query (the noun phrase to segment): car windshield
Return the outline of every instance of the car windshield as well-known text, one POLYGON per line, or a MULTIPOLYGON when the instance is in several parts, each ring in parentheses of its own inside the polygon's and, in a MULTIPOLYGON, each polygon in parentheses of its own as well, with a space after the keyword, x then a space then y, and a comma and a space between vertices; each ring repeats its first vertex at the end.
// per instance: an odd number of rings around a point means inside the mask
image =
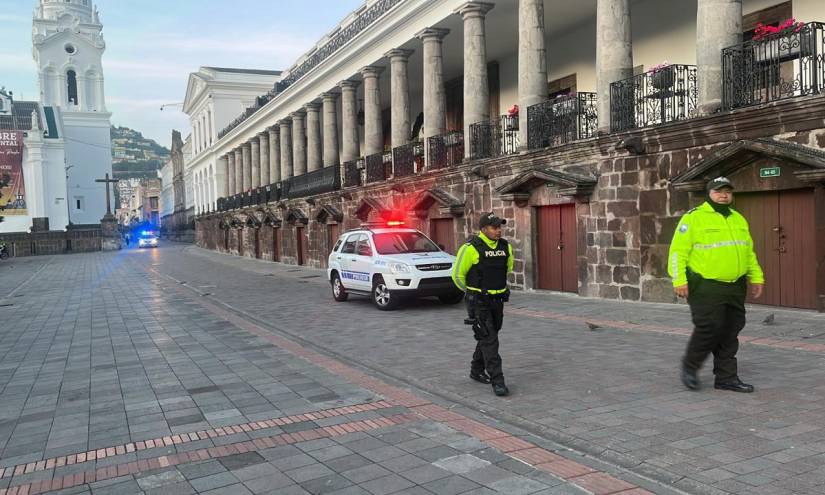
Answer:
POLYGON ((156 236, 149 234, 145 234, 140 236, 142 237, 140 238, 145 239, 156 239, 156 236))
POLYGON ((439 252, 440 248, 424 235, 418 232, 391 232, 387 233, 378 233, 373 236, 373 240, 378 253, 383 255, 392 254, 435 252, 439 252))

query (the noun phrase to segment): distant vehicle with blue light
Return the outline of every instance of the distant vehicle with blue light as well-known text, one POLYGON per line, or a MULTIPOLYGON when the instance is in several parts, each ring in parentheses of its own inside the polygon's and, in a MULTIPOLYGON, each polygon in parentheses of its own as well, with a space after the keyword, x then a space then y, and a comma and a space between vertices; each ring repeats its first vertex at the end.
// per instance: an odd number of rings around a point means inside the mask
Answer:
POLYGON ((158 238, 155 234, 150 231, 142 231, 138 239, 138 248, 151 247, 158 247, 158 238))
POLYGON ((328 259, 328 279, 331 284, 334 299, 339 302, 346 301, 350 294, 369 296, 379 310, 393 310, 402 298, 436 296, 445 304, 454 304, 463 300, 463 293, 456 288, 451 279, 451 271, 456 258, 445 252, 424 234, 417 230, 404 227, 402 222, 391 221, 380 224, 368 224, 356 229, 349 230, 340 236, 328 259))

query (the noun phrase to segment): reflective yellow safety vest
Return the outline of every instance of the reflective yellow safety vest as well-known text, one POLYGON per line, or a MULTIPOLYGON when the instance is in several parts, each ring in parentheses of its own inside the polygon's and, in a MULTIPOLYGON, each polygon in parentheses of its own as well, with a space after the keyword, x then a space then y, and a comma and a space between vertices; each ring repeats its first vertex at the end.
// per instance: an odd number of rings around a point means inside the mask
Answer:
POLYGON ((465 292, 475 292, 480 293, 485 292, 492 295, 501 294, 507 292, 506 281, 506 275, 513 271, 514 261, 512 245, 504 241, 493 241, 480 232, 477 237, 481 242, 467 242, 458 250, 452 273, 453 282, 459 289, 465 292), (481 254, 475 244, 479 243, 481 247, 486 246, 485 251, 493 251, 493 254, 498 254, 499 247, 504 246, 507 250, 502 253, 506 258, 506 270, 500 270, 504 273, 490 274, 488 276, 502 276, 505 280, 497 281, 496 285, 501 285, 501 288, 480 287, 478 276, 474 276, 473 272, 480 269, 481 254))
POLYGON ((715 211, 709 203, 705 203, 689 211, 683 216, 678 225, 671 244, 668 259, 668 271, 673 280, 673 286, 679 287, 687 284, 686 268, 708 279, 731 283, 746 275, 751 283, 758 284, 764 283, 764 276, 753 248, 753 242, 746 219, 740 214, 731 208, 731 214, 727 217, 715 211))

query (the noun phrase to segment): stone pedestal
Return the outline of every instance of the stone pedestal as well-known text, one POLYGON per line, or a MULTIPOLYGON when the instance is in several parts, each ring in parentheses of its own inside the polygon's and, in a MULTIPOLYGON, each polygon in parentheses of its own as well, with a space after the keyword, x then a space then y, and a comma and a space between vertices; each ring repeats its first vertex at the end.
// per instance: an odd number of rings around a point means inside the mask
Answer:
POLYGON ((104 251, 122 250, 122 238, 118 229, 118 223, 116 217, 107 213, 101 220, 101 249, 104 251))

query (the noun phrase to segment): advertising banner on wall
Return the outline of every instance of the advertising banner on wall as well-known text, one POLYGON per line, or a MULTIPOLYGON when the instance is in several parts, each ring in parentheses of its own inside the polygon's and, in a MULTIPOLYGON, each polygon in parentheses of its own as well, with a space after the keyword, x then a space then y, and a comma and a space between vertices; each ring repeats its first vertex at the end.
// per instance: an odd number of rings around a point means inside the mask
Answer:
POLYGON ((27 215, 23 168, 22 169, 23 153, 23 131, 10 131, 0 130, 0 207, 2 211, 0 215, 27 215))

